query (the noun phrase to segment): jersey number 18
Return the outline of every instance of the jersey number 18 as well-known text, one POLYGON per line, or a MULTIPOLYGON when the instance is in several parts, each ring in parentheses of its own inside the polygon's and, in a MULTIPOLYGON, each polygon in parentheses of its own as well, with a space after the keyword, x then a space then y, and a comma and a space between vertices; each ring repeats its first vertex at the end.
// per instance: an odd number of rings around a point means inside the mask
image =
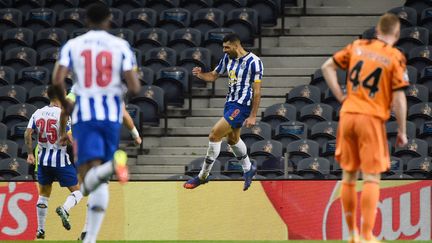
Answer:
MULTIPOLYGON (((106 87, 111 82, 112 78, 112 56, 111 52, 106 51, 102 51, 97 54, 95 61, 96 61, 95 69, 96 67, 96 84, 100 87, 106 87)), ((86 48, 81 54, 82 57, 84 57, 85 67, 85 87, 89 89, 92 85, 92 76, 93 66, 92 51, 86 48)))

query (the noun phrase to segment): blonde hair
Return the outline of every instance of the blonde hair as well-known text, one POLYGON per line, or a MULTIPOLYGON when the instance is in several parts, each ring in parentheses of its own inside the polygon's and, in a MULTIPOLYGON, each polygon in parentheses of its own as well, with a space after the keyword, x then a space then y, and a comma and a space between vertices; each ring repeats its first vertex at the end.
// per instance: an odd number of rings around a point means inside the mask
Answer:
POLYGON ((400 24, 400 20, 399 19, 395 14, 391 13, 385 13, 385 14, 381 16, 378 22, 377 28, 380 30, 383 35, 389 35, 394 33, 395 32, 395 28, 400 24))

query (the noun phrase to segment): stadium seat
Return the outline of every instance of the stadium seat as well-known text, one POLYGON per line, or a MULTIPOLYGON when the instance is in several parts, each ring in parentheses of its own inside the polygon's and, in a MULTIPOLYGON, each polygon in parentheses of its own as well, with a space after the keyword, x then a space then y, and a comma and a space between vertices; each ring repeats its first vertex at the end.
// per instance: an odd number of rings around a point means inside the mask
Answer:
POLYGON ((38 65, 48 69, 50 73, 53 71, 55 63, 57 60, 59 56, 60 48, 54 47, 43 50, 39 55, 39 58, 38 65))
MULTIPOLYGON (((229 177, 231 179, 242 179, 243 171, 242 165, 240 161, 235 158, 234 159, 230 159, 224 163, 223 170, 222 174, 229 177)), ((251 160, 251 163, 253 163, 255 161, 251 160)))
POLYGON ((137 70, 138 75, 138 79, 140 80, 141 85, 152 85, 154 81, 155 77, 153 70, 149 68, 144 66, 140 66, 139 68, 138 66, 138 72, 137 70))
POLYGON ((23 87, 27 90, 29 90, 35 86, 42 85, 46 85, 49 83, 51 74, 47 68, 36 66, 34 66, 30 67, 24 68, 19 72, 17 81, 14 83, 23 87))
POLYGON ((166 10, 178 7, 179 5, 179 0, 148 0, 146 6, 147 7, 153 9, 159 14, 160 14, 165 10, 166 10))
POLYGON ((416 9, 410 7, 402 6, 400 7, 398 7, 390 9, 388 12, 392 13, 398 16, 401 24, 401 29, 412 27, 417 25, 417 13, 416 9))
MULTIPOLYGON (((18 146, 14 141, 8 140, 0 140, 0 159, 11 158, 13 158, 17 157, 18 151, 18 146)), ((0 166, 3 165, 2 161, 0 160, 0 166)))
POLYGON ((52 9, 57 13, 59 13, 65 9, 78 7, 77 6, 79 5, 79 0, 46 0, 46 2, 45 6, 48 8, 52 9))
POLYGON ((204 34, 213 29, 222 27, 224 22, 225 16, 224 12, 222 10, 215 8, 205 8, 195 11, 191 11, 191 13, 195 13, 193 15, 193 20, 191 26, 191 27, 195 28, 199 30, 204 34))
POLYGON ((143 8, 146 4, 146 0, 113 0, 112 5, 112 7, 114 7, 121 10, 124 13, 128 13, 128 12, 136 9, 143 8))
POLYGON ((376 39, 376 27, 375 26, 368 29, 363 32, 361 38, 364 39, 376 39))
POLYGON ((310 157, 312 158, 306 158, 299 161, 297 166, 297 170, 296 172, 305 179, 326 179, 326 175, 330 175, 330 161, 324 158, 314 157, 310 157))
POLYGON ((163 10, 160 14, 160 19, 158 23, 159 28, 165 29, 168 33, 171 33, 176 30, 180 28, 184 28, 189 26, 190 24, 191 18, 191 14, 188 10, 180 8, 170 8, 172 9, 163 10))
POLYGON ((12 105, 21 103, 25 102, 27 94, 26 90, 24 87, 15 85, 7 85, 9 86, 4 86, 0 88, 0 106, 4 108, 5 109, 11 106, 12 105))
MULTIPOLYGON (((321 69, 317 69, 313 75, 312 76, 310 84, 311 85, 317 86, 321 91, 322 95, 328 88, 328 87, 325 80, 323 75, 321 69)), ((337 75, 338 83, 342 85, 344 85, 346 84, 347 74, 345 70, 339 69, 337 71, 337 75)))
POLYGON ((131 48, 136 58, 137 64, 138 66, 142 65, 143 60, 143 56, 141 50, 140 50, 136 48, 131 48))
POLYGON ((211 53, 208 49, 200 47, 194 47, 192 48, 188 48, 184 50, 180 53, 180 59, 177 65, 186 69, 191 76, 192 80, 191 81, 193 87, 199 87, 203 88, 207 87, 207 82, 204 81, 192 75, 192 69, 195 67, 201 67, 203 72, 211 71, 211 53))
POLYGON ((5 31, 3 33, 2 50, 5 51, 15 48, 20 47, 31 47, 33 44, 34 35, 33 31, 27 28, 13 28, 5 31))
POLYGON ((221 144, 220 152, 218 157, 217 159, 223 164, 229 160, 235 158, 237 158, 236 157, 232 150, 230 145, 225 141, 223 140, 221 144))
POLYGON ((127 28, 131 29, 135 33, 139 33, 139 32, 144 30, 144 29, 156 26, 157 20, 157 13, 155 10, 148 8, 137 8, 139 9, 134 9, 127 12, 124 27, 127 28))
POLYGON ((407 69, 409 80, 410 83, 413 84, 417 83, 418 78, 419 74, 418 70, 414 67, 409 65, 406 66, 407 69))
POLYGON ((326 142, 336 139, 336 135, 338 124, 338 122, 327 121, 323 121, 315 124, 311 129, 311 133, 309 137, 309 139, 316 141, 320 146, 320 147, 324 146, 326 142))
POLYGON ((405 88, 405 93, 407 100, 408 107, 410 107, 414 105, 419 103, 428 102, 429 95, 429 91, 427 87, 423 85, 419 84, 411 84, 406 90, 405 88))
POLYGON ((208 8, 212 6, 213 4, 213 0, 181 0, 180 3, 180 7, 188 10, 192 13, 193 13, 202 9, 208 8))
POLYGON ((392 175, 384 177, 383 179, 388 180, 402 180, 409 179, 413 179, 415 178, 411 176, 406 174, 394 174, 396 175, 392 175))
POLYGON ((342 172, 343 172, 342 168, 341 168, 339 163, 336 161, 334 157, 332 157, 327 160, 329 160, 331 165, 331 169, 330 173, 335 176, 336 176, 337 179, 342 179, 342 172))
MULTIPOLYGON (((339 102, 333 94, 333 93, 329 88, 325 91, 324 96, 323 103, 328 105, 332 107, 334 111, 339 111, 339 108, 340 110, 342 104, 339 102)), ((343 94, 347 94, 346 85, 342 84, 344 85, 340 85, 340 86, 342 90, 343 94)), ((340 118, 337 116, 340 114, 337 114, 336 119, 340 118)))
POLYGON ((20 10, 11 8, 0 8, 0 29, 1 33, 11 28, 15 28, 22 25, 22 13, 20 10))
POLYGON ((167 46, 173 49, 179 54, 184 50, 188 48, 197 47, 201 45, 201 33, 199 30, 191 28, 181 28, 183 29, 178 29, 172 32, 171 31, 170 40, 167 46))
POLYGON ((10 135, 8 139, 9 139, 17 143, 19 150, 25 146, 25 141, 24 134, 27 128, 28 122, 20 122, 10 127, 10 135))
POLYGON ((164 47, 167 45, 168 41, 168 34, 165 30, 158 28, 148 28, 141 31, 136 35, 136 39, 134 45, 134 47, 139 49, 145 52, 153 48, 164 47))
POLYGON ((426 141, 419 139, 409 139, 407 145, 401 148, 400 147, 396 147, 395 152, 393 152, 393 156, 395 156, 407 161, 413 158, 422 157, 424 157, 428 155, 428 145, 426 141))
MULTIPOLYGON (((196 159, 195 159, 185 166, 185 174, 193 177, 196 176, 197 176, 201 169, 204 161, 205 161, 205 157, 200 157, 196 159)), ((220 174, 222 171, 222 165, 220 161, 219 160, 215 160, 211 172, 211 174, 220 174)))
POLYGON ((271 127, 270 125, 266 123, 261 121, 262 122, 256 122, 255 126, 251 127, 252 128, 242 127, 241 130, 240 137, 244 142, 249 151, 251 147, 255 142, 263 140, 270 140, 271 138, 271 127))
POLYGON ((391 156, 390 159, 390 167, 388 171, 382 173, 382 177, 386 177, 392 175, 399 174, 403 173, 404 169, 404 164, 403 160, 397 157, 391 156))
POLYGON ((111 28, 119 28, 123 25, 124 15, 122 10, 114 8, 110 8, 111 16, 110 22, 111 24, 111 28))
POLYGON ((31 89, 29 93, 28 99, 27 99, 26 103, 31 104, 35 106, 39 109, 47 105, 49 105, 50 102, 48 97, 47 94, 48 85, 39 85, 41 86, 36 86, 31 89))
POLYGON ((207 32, 206 33, 204 39, 203 47, 204 47, 210 50, 212 54, 212 66, 216 66, 224 55, 222 45, 223 39, 225 35, 231 33, 235 33, 234 30, 226 28, 215 28, 217 29, 212 29, 207 32))
POLYGON ((416 124, 417 129, 418 129, 423 126, 424 122, 427 121, 432 120, 432 103, 420 103, 410 107, 408 111, 408 120, 411 121, 416 124))
POLYGON ((432 35, 432 8, 426 8, 428 9, 424 9, 421 14, 420 26, 427 28, 429 31, 430 37, 429 39, 431 43, 432 41, 431 39, 432 35))
POLYGON ((109 33, 125 40, 131 45, 133 44, 135 39, 134 38, 134 33, 132 30, 125 28, 118 28, 114 29, 111 29, 110 28, 109 33))
POLYGON ((18 176, 15 176, 9 179, 11 181, 21 181, 19 182, 28 181, 33 181, 34 179, 32 175, 22 175, 18 176))
POLYGON ((403 172, 417 179, 428 179, 432 178, 432 158, 430 157, 425 157, 421 158, 414 158, 408 161, 407 166, 407 170, 403 172))
POLYGON ((189 91, 189 76, 187 70, 181 67, 169 67, 165 68, 161 68, 157 74, 157 78, 153 84, 154 85, 158 86, 164 90, 165 98, 166 105, 170 105, 182 107, 184 103, 185 95, 187 95, 189 91))
POLYGON ((248 7, 253 9, 260 13, 261 23, 264 26, 275 26, 277 23, 277 19, 279 16, 281 11, 280 8, 281 4, 280 1, 282 0, 249 0, 247 4, 248 7))
POLYGON ((274 139, 282 143, 283 145, 283 150, 285 153, 286 147, 287 149, 288 144, 296 140, 305 139, 307 138, 308 130, 308 128, 306 124, 296 121, 289 121, 287 122, 283 122, 279 124, 276 128, 274 139))
MULTIPOLYGON (((14 158, 4 158, 0 160, 0 176, 7 179, 8 180, 14 177, 16 177, 22 175, 28 175, 29 173, 29 166, 25 160, 20 158, 12 157, 14 158)), ((8 150, 8 149, 7 145, 6 148, 2 147, 1 146, 0 150, 4 148, 4 149, 8 150)), ((0 146, 6 145, 0 142, 0 146)))
POLYGON ((78 6, 81 7, 85 8, 94 3, 100 3, 104 4, 108 6, 112 6, 112 1, 114 0, 80 0, 78 6))
POLYGON ((320 154, 322 158, 323 157, 329 159, 334 157, 336 148, 336 140, 330 140, 326 142, 325 142, 321 148, 320 154))
POLYGON ((70 32, 69 37, 70 38, 74 38, 88 32, 90 30, 87 28, 81 28, 77 29, 74 29, 74 30, 70 32))
POLYGON ((247 5, 247 0, 214 0, 213 8, 214 7, 220 9, 224 12, 227 13, 233 9, 238 8, 246 7, 247 5))
POLYGON ((409 54, 409 58, 407 64, 414 66, 417 70, 422 70, 427 66, 428 66, 432 65, 432 60, 431 56, 432 48, 431 46, 425 46, 421 47, 418 47, 411 50, 409 54))
POLYGON ((401 31, 400 37, 396 45, 402 48, 408 53, 413 49, 417 47, 422 47, 420 46, 428 45, 429 41, 429 30, 425 28, 416 26, 414 27, 406 28, 401 30, 401 31))
POLYGON ((54 26, 56 21, 56 13, 54 10, 47 8, 34 8, 28 11, 23 11, 23 13, 26 12, 26 17, 24 22, 23 25, 24 26, 30 29, 35 33, 36 33, 45 28, 49 28, 54 26))
POLYGON ((13 84, 15 81, 15 70, 7 66, 0 66, 0 84, 2 85, 6 85, 13 84))
POLYGON ((144 65, 150 68, 156 73, 162 68, 166 67, 175 66, 177 57, 177 53, 173 49, 165 47, 161 47, 159 48, 153 48, 146 52, 145 55, 145 60, 144 65))
POLYGON ((275 104, 268 107, 263 112, 261 120, 271 125, 273 132, 278 127, 280 123, 290 121, 295 121, 296 119, 297 113, 296 108, 292 105, 284 103, 278 103, 280 104, 275 104))
POLYGON ((241 8, 239 9, 234 9, 228 12, 227 17, 227 21, 223 24, 227 28, 233 29, 240 38, 243 45, 248 46, 254 46, 254 38, 259 32, 260 27, 259 26, 259 14, 256 10, 249 8, 241 8))
POLYGON ((45 49, 53 47, 59 47, 63 45, 66 41, 68 36, 67 37, 67 33, 64 29, 60 28, 51 28, 49 29, 44 29, 38 32, 36 36, 36 41, 34 47, 38 53, 45 49))
POLYGON ((297 86, 290 91, 287 96, 286 103, 292 104, 296 107, 297 111, 299 111, 306 105, 314 103, 320 103, 321 97, 321 93, 319 88, 314 86, 308 85, 299 85, 301 86, 297 86))
POLYGON ((258 168, 262 165, 264 161, 271 159, 276 159, 276 160, 280 159, 283 155, 283 152, 282 143, 279 142, 275 140, 260 140, 262 141, 258 141, 251 145, 250 152, 250 157, 256 160, 258 168))
POLYGON ((417 138, 419 138, 426 141, 431 149, 432 147, 432 121, 425 121, 422 126, 418 127, 419 131, 417 138))
POLYGON ((262 161, 257 172, 257 174, 264 176, 269 179, 273 179, 278 177, 284 175, 285 170, 284 159, 281 157, 268 157, 268 158, 262 161))
POLYGON ((319 145, 317 142, 310 140, 304 139, 306 140, 299 140, 291 142, 287 147, 288 159, 289 163, 293 165, 295 169, 296 167, 297 169, 298 162, 303 159, 305 158, 314 157, 318 157, 319 155, 319 145))
POLYGON ((165 111, 164 96, 164 92, 161 88, 151 85, 146 86, 142 86, 140 92, 135 96, 130 98, 129 102, 140 107, 142 121, 142 125, 157 126, 159 125, 159 119, 165 111))
POLYGON ((85 9, 79 8, 68 8, 70 9, 65 9, 62 11, 60 13, 58 21, 56 22, 56 26, 63 29, 69 33, 69 34, 73 32, 73 31, 77 29, 84 28, 85 24, 84 19, 85 21, 85 9))
POLYGON ((418 0, 406 0, 404 6, 412 8, 416 10, 417 18, 420 17, 417 15, 420 15, 424 9, 426 9, 432 7, 432 3, 428 2, 430 1, 418 0))
POLYGON ((311 128, 317 123, 321 121, 332 121, 333 119, 333 109, 331 106, 324 104, 321 103, 317 104, 313 104, 307 105, 302 108, 300 112, 299 121, 306 123, 309 128, 311 128))
POLYGON ((3 118, 3 123, 4 123, 9 127, 11 127, 17 123, 22 122, 28 122, 33 113, 37 110, 37 108, 31 104, 27 104, 23 103, 24 104, 18 104, 9 106, 6 110, 4 120, 3 118))
POLYGON ((8 127, 4 124, 0 122, 0 140, 4 140, 7 139, 8 135, 8 127))
POLYGON ((36 8, 39 8, 43 7, 45 0, 30 0, 32 1, 24 0, 17 0, 13 1, 12 7, 18 9, 24 13, 36 8))
MULTIPOLYGON (((395 144, 398 132, 398 123, 395 121, 391 121, 386 123, 386 127, 387 139, 394 148, 395 144)), ((416 127, 415 123, 408 121, 406 123, 406 132, 408 139, 412 139, 416 138, 416 127)))
POLYGON ((19 47, 8 50, 5 55, 5 60, 2 64, 7 65, 14 69, 17 73, 20 69, 27 67, 36 65, 36 59, 37 55, 36 51, 30 48, 26 47, 19 47))

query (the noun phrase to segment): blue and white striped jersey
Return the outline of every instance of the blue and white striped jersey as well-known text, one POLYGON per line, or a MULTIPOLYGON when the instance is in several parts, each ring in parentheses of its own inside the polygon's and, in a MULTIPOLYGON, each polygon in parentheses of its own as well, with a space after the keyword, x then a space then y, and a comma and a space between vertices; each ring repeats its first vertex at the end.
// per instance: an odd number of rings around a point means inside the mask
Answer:
MULTIPOLYGON (((31 117, 28 124, 27 128, 30 128, 36 131, 37 138, 39 151, 37 156, 38 156, 39 165, 51 167, 64 167, 67 165, 71 164, 68 154, 66 152, 66 146, 60 145, 60 122, 61 108, 54 106, 46 106, 42 108, 37 110, 31 117)), ((65 130, 70 130, 70 119, 65 130)))
POLYGON ((231 59, 228 54, 225 54, 215 69, 216 72, 221 75, 228 71, 229 90, 227 96, 227 102, 237 102, 237 103, 249 106, 251 105, 251 101, 253 97, 253 93, 252 84, 255 82, 261 82, 263 73, 263 66, 262 62, 259 57, 254 54, 250 52, 244 56, 239 58, 231 59))
POLYGON ((121 79, 122 73, 136 68, 136 58, 127 41, 112 35, 103 30, 93 30, 82 35, 70 40, 62 47, 58 61, 60 65, 67 67, 73 71, 75 82, 74 92, 76 96, 75 108, 72 114, 72 120, 73 124, 80 122, 93 121, 108 121, 121 123, 123 114, 121 107, 123 100, 123 91, 121 79))

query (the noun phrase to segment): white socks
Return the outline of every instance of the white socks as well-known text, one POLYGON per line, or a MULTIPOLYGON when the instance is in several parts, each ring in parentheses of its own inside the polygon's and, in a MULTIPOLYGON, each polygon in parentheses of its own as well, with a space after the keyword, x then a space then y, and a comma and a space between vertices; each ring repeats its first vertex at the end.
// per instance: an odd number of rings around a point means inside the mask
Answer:
POLYGON ((200 177, 198 178, 204 179, 208 177, 211 170, 213 166, 214 162, 219 155, 222 141, 218 142, 209 142, 209 144, 205 161, 204 162, 201 170, 198 176, 200 177))
POLYGON ((94 167, 88 171, 81 186, 81 191, 83 195, 86 195, 90 193, 98 187, 98 186, 107 181, 114 172, 114 168, 111 160, 98 166, 94 167))
POLYGON ((83 197, 82 193, 78 190, 73 192, 67 197, 67 198, 63 206, 63 208, 67 213, 73 207, 78 204, 83 197))
POLYGON ((234 154, 237 158, 237 159, 241 161, 243 170, 244 172, 248 172, 249 171, 251 167, 251 163, 249 158, 247 154, 247 148, 244 142, 240 139, 239 139, 238 143, 234 145, 230 145, 231 149, 232 149, 234 154))
POLYGON ((101 183, 95 190, 90 193, 88 201, 87 221, 87 233, 83 243, 96 243, 97 236, 100 230, 100 228, 104 218, 105 212, 108 206, 109 196, 108 183, 101 183))
POLYGON ((40 196, 39 196, 36 207, 37 207, 38 228, 38 230, 45 230, 45 225, 47 213, 48 203, 48 197, 40 196))

